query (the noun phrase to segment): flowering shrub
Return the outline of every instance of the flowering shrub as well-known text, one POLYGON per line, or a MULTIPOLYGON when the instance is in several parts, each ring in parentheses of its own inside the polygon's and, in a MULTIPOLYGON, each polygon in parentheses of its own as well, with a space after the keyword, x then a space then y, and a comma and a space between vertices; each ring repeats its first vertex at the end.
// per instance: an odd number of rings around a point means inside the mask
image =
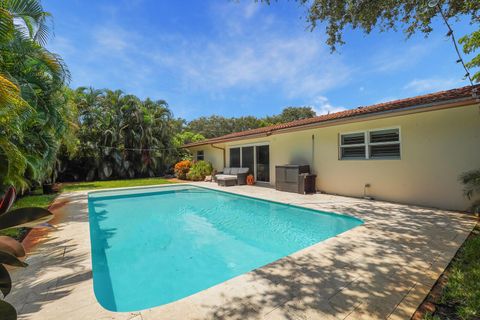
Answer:
POLYGON ((202 160, 195 162, 194 162, 187 175, 187 179, 195 181, 200 181, 204 180, 206 176, 211 174, 213 170, 213 167, 211 163, 202 160))
POLYGON ((187 175, 190 170, 190 169, 192 166, 192 162, 189 160, 183 160, 175 164, 174 170, 175 174, 178 179, 183 179, 183 180, 187 179, 187 175))

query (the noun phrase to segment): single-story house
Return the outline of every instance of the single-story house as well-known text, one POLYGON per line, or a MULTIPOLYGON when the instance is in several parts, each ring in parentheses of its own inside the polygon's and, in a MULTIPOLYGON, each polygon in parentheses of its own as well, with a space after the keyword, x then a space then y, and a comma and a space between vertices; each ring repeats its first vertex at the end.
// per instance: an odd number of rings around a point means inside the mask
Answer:
POLYGON ((275 166, 287 164, 309 164, 312 172, 317 175, 316 190, 327 193, 358 197, 368 196, 381 200, 455 210, 466 210, 471 202, 464 197, 459 177, 464 172, 480 168, 480 85, 475 85, 372 105, 261 128, 244 131, 185 145, 192 153, 195 159, 210 161, 219 172, 224 167, 249 167, 258 183, 275 184, 275 166))

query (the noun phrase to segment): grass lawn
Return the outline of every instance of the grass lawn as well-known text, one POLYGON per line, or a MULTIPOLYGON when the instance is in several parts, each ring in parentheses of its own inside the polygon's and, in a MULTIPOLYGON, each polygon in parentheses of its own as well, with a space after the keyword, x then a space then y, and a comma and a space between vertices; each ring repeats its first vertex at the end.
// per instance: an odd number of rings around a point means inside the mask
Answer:
POLYGON ((63 192, 77 191, 98 189, 113 188, 129 187, 140 186, 145 186, 174 183, 168 179, 162 178, 144 178, 142 179, 116 180, 106 181, 94 181, 90 182, 70 183, 65 183, 61 185, 60 190, 63 192))
POLYGON ((478 224, 457 254, 446 273, 447 275, 447 282, 440 298, 436 303, 436 310, 433 315, 429 314, 424 318, 433 320, 456 319, 480 319, 480 225, 478 224))
MULTIPOLYGON (((131 187, 136 186, 144 186, 164 184, 175 183, 164 178, 146 178, 142 179, 119 180, 103 181, 82 182, 76 183, 67 183, 61 184, 60 189, 61 192, 65 192, 100 189, 111 188, 131 187)), ((37 189, 28 195, 18 198, 14 204, 13 208, 32 207, 37 207, 48 208, 48 207, 58 194, 43 195, 41 189, 37 189)), ((25 228, 12 228, 0 232, 0 235, 7 235, 19 239, 25 232, 25 228)))

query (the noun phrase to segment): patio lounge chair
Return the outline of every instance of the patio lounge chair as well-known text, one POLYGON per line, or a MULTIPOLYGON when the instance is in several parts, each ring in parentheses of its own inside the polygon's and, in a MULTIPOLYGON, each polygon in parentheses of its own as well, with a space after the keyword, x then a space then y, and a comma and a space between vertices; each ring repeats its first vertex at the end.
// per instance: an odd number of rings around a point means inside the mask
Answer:
POLYGON ((214 178, 218 185, 226 186, 241 185, 245 185, 246 183, 246 178, 248 174, 249 170, 249 168, 224 168, 222 172, 216 174, 214 178))

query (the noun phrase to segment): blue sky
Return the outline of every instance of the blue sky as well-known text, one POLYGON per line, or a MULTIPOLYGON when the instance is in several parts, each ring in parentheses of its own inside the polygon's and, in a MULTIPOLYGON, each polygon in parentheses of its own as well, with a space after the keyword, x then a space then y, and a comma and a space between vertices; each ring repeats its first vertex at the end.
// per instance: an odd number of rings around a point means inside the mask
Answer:
MULTIPOLYGON (((435 30, 426 40, 421 34, 406 40, 402 32, 374 33, 366 36, 360 31, 348 31, 345 35, 346 45, 339 48, 339 52, 331 54, 324 42, 326 36, 321 27, 310 33, 304 18, 306 10, 294 1, 279 1, 269 6, 251 1, 207 0, 198 1, 114 0, 71 0, 67 1, 43 0, 44 8, 53 14, 55 35, 47 46, 66 60, 72 74, 72 87, 91 86, 98 88, 120 89, 139 96, 167 100, 175 116, 190 120, 199 116, 217 114, 225 116, 253 115, 258 116, 277 114, 286 106, 313 106, 318 114, 335 111, 467 85, 463 78, 464 72, 456 62, 454 49, 449 39, 445 38, 446 28, 440 21, 436 22, 435 30)), ((457 37, 469 32, 474 28, 462 21, 452 22, 457 37)))

